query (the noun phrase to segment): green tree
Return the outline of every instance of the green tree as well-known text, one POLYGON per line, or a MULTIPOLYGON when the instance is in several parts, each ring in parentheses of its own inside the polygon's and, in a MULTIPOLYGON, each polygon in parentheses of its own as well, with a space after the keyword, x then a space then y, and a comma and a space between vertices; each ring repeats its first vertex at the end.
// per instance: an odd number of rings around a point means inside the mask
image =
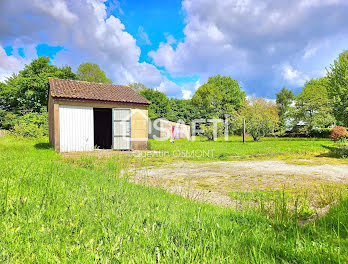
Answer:
POLYGON ((169 120, 173 120, 174 116, 173 112, 170 107, 170 102, 167 96, 163 93, 150 88, 148 88, 145 90, 140 92, 141 95, 151 102, 151 104, 148 109, 148 115, 150 119, 163 118, 165 118, 169 120))
POLYGON ((258 141, 261 138, 268 134, 272 133, 277 127, 279 121, 278 110, 277 106, 272 102, 266 100, 262 98, 254 98, 247 102, 240 111, 241 117, 245 118, 246 124, 246 132, 250 134, 253 137, 254 141, 258 141))
POLYGON ((192 102, 196 105, 202 109, 206 109, 208 112, 212 112, 217 114, 220 118, 224 118, 224 114, 232 112, 234 110, 238 110, 243 104, 245 102, 246 96, 245 92, 241 91, 241 87, 239 86, 238 82, 230 77, 217 75, 209 78, 207 83, 198 88, 192 98, 192 102))
POLYGON ((85 81, 91 82, 102 83, 112 84, 112 80, 106 77, 106 76, 105 72, 100 69, 99 65, 93 63, 88 62, 80 64, 77 70, 77 75, 80 80, 85 81))
POLYGON ((141 83, 133 82, 135 83, 130 83, 129 86, 134 89, 137 93, 139 93, 146 90, 147 89, 149 88, 145 85, 141 83))
POLYGON ((187 124, 190 124, 191 121, 195 119, 202 119, 200 118, 207 119, 212 118, 212 117, 204 108, 200 108, 192 103, 192 100, 185 100, 172 98, 171 100, 170 98, 170 107, 174 114, 173 121, 182 120, 187 124))
POLYGON ((203 132, 202 136, 206 138, 207 140, 212 141, 210 140, 215 140, 220 137, 223 136, 224 130, 224 123, 222 122, 217 122, 215 126, 213 123, 209 123, 201 125, 201 130, 202 128, 203 132), (216 133, 215 135, 213 134, 216 133))
POLYGON ((303 121, 305 124, 304 128, 304 132, 309 133, 313 128, 318 127, 327 127, 331 125, 335 122, 334 118, 332 115, 332 110, 328 96, 327 89, 328 81, 329 80, 325 77, 318 79, 313 79, 307 82, 301 92, 297 95, 296 99, 295 110, 295 122, 303 121))
POLYGON ((14 74, 5 81, 5 85, 0 85, 0 101, 2 105, 1 108, 7 111, 20 112, 22 111, 27 112, 39 112, 47 106, 49 85, 48 80, 49 77, 54 77, 64 79, 77 79, 77 75, 72 72, 70 67, 66 66, 60 67, 50 64, 50 59, 47 57, 40 57, 35 59, 21 71, 17 74, 14 74))
POLYGON ((0 82, 0 114, 2 110, 4 112, 5 110, 4 109, 6 105, 7 101, 6 100, 6 96, 5 98, 7 91, 7 85, 4 83, 0 82))
POLYGON ((292 110, 291 112, 292 108, 291 106, 295 98, 295 97, 292 90, 285 89, 287 88, 285 87, 284 86, 280 92, 276 94, 276 102, 278 106, 279 111, 280 127, 279 127, 281 132, 284 132, 286 129, 287 123, 289 120, 291 116, 292 110))
POLYGON ((348 126, 348 50, 340 54, 337 60, 335 60, 333 65, 330 65, 328 72, 328 88, 327 86, 328 95, 331 100, 333 107, 333 112, 336 119, 339 124, 343 125, 348 126))

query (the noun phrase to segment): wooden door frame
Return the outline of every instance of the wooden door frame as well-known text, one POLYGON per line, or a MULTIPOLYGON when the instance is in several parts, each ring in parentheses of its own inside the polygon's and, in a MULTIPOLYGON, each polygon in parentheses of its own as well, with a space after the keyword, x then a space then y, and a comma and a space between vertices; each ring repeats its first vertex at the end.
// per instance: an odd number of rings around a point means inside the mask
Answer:
POLYGON ((115 118, 114 114, 115 110, 129 110, 130 115, 129 116, 130 135, 129 138, 129 148, 126 150, 132 150, 132 108, 112 108, 112 149, 115 150, 121 150, 119 149, 115 149, 115 118))

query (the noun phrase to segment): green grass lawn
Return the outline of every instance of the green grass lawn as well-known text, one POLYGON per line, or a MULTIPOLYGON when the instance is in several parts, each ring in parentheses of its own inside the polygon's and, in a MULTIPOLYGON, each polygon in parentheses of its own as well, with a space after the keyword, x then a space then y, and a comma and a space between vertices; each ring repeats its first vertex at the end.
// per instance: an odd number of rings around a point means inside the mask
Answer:
POLYGON ((163 141, 149 140, 149 145, 151 150, 169 152, 168 156, 174 156, 189 160, 225 160, 253 158, 288 157, 313 157, 327 154, 330 151, 326 148, 336 145, 329 139, 301 138, 271 138, 273 137, 263 138, 259 142, 254 142, 251 137, 247 139, 244 145, 242 141, 242 137, 238 136, 232 136, 227 142, 223 139, 219 139, 216 141, 209 141, 199 138, 195 140, 189 141, 185 139, 180 139, 172 143, 167 140, 163 141), (213 155, 207 155, 208 151, 212 151, 213 155), (204 150, 206 155, 201 154, 200 150, 204 150), (190 156, 191 152, 194 154, 190 156))
MULTIPOLYGON (((114 156, 102 163, 95 162, 92 158, 86 157, 77 162, 65 159, 48 147, 47 140, 37 140, 21 139, 8 136, 0 139, 0 262, 9 263, 51 263, 55 262, 84 263, 209 263, 345 263, 347 259, 347 247, 348 201, 344 196, 338 205, 332 208, 326 216, 303 227, 297 225, 298 218, 293 215, 287 216, 285 210, 280 210, 275 217, 266 216, 254 211, 237 211, 196 202, 166 192, 160 189, 133 184, 118 176, 121 169, 129 163, 125 155, 114 156)), ((217 142, 219 153, 231 155, 248 155, 252 152, 233 147, 232 143, 217 142)), ((270 145, 274 150, 295 149, 294 144, 285 141, 281 144, 271 141, 270 145)), ((320 145, 327 141, 319 141, 311 147, 308 141, 295 143, 296 147, 302 144, 309 149, 320 150, 320 145)), ((260 153, 265 153, 258 144, 265 146, 267 139, 258 143, 248 143, 260 153)), ((165 143, 152 143, 152 147, 163 148, 165 143)), ((176 146, 186 143, 177 140, 176 146)), ((214 143, 207 142, 211 148, 214 143)))

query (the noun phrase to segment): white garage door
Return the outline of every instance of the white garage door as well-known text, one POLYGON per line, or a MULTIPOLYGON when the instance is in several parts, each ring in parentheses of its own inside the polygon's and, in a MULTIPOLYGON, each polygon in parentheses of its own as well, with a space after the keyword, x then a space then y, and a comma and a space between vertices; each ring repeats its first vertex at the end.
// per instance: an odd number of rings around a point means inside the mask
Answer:
POLYGON ((63 152, 86 151, 90 151, 94 149, 94 135, 93 124, 94 126, 93 117, 93 108, 89 107, 69 106, 59 106, 59 123, 60 147, 60 151, 63 152))
POLYGON ((113 111, 113 126, 114 124, 113 133, 114 139, 113 143, 114 149, 119 150, 130 150, 131 148, 131 109, 120 109, 114 108, 113 111))

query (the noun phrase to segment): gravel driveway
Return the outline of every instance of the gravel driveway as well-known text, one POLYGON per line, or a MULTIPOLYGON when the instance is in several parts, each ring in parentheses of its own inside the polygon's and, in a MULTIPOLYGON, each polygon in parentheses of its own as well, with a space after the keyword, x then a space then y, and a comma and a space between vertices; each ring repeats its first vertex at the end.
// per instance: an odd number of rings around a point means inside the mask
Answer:
POLYGON ((307 189, 315 191, 323 185, 328 186, 342 186, 346 188, 348 184, 348 165, 343 164, 337 165, 328 164, 314 165, 302 165, 311 161, 303 160, 287 162, 278 160, 261 160, 256 161, 229 161, 207 162, 202 163, 194 162, 181 162, 162 165, 161 167, 148 167, 129 170, 131 180, 137 183, 159 186, 171 192, 179 194, 189 198, 223 206, 233 206, 234 202, 230 197, 229 192, 242 192, 260 190, 268 190, 281 189, 292 190, 307 189))

